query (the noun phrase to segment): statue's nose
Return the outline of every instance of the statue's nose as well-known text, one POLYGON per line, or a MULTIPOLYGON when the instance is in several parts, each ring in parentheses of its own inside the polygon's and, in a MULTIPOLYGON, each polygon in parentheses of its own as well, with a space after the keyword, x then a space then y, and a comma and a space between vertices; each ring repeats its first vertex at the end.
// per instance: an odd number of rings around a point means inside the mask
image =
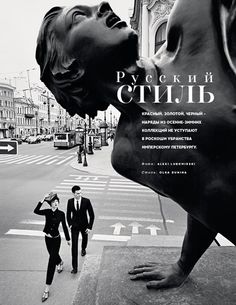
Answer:
POLYGON ((112 11, 112 10, 108 2, 103 2, 99 5, 98 9, 98 13, 97 11, 99 17, 101 17, 105 14, 110 11, 112 11))

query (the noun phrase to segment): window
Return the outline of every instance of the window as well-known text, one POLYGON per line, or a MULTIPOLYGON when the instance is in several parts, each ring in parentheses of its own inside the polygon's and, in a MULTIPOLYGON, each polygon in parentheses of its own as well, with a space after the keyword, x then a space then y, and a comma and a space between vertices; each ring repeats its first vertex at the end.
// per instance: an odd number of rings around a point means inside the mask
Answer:
POLYGON ((157 52, 162 45, 163 45, 166 40, 166 30, 167 22, 165 22, 160 25, 160 26, 157 30, 155 38, 155 52, 157 52))

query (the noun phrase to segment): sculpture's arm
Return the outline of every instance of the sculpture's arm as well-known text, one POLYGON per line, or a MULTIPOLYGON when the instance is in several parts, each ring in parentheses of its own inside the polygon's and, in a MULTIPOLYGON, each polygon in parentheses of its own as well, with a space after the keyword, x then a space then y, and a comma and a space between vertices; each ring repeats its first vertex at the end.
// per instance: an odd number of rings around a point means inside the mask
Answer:
POLYGON ((183 272, 188 275, 192 271, 193 267, 213 241, 217 233, 210 230, 204 225, 190 215, 188 213, 187 230, 184 239, 182 247, 181 256, 177 263, 183 272))
POLYGON ((186 279, 196 263, 202 255, 210 245, 214 239, 216 235, 216 233, 210 230, 198 221, 189 215, 188 216, 187 230, 184 239, 182 247, 181 256, 177 263, 171 266, 168 270, 160 271, 160 263, 149 263, 135 267, 129 271, 132 280, 140 280, 138 279, 150 280, 147 284, 147 288, 155 288, 153 289, 167 288, 180 286, 186 279))

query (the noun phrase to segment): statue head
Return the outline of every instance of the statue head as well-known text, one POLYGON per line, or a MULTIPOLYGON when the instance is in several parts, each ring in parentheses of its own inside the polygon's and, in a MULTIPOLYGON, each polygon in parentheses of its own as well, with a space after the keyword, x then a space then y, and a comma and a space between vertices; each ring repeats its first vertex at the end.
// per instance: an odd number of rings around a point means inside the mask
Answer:
POLYGON ((77 113, 84 118, 85 113, 95 117, 97 110, 104 110, 108 107, 108 103, 101 99, 96 94, 94 89, 98 79, 103 79, 108 78, 111 72, 124 67, 128 66, 137 59, 138 55, 137 50, 137 36, 134 31, 129 28, 125 22, 115 15, 108 3, 103 2, 99 5, 90 7, 80 5, 69 8, 61 7, 54 7, 45 15, 40 30, 37 42, 36 58, 41 70, 41 79, 53 94, 58 102, 72 115, 77 113), (94 97, 96 100, 96 107, 94 104, 94 97))

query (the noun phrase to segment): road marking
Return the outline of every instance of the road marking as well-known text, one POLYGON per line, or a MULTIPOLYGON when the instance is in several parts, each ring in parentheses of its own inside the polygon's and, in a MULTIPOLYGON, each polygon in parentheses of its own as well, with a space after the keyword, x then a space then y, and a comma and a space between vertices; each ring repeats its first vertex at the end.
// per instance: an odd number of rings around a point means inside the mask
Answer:
MULTIPOLYGON (((137 204, 133 204, 134 209, 132 210, 122 209, 118 209, 110 208, 112 209, 106 208, 104 208, 103 211, 110 213, 120 213, 131 214, 135 213, 140 214, 152 214, 156 216, 158 212, 158 211, 141 210, 137 210, 137 207, 142 205, 140 204, 142 203, 135 203, 137 204)), ((130 203, 128 201, 127 203, 122 206, 128 207, 126 206, 130 207, 130 203)), ((110 206, 109 202, 103 205, 110 206)), ((121 206, 120 204, 115 204, 116 207, 121 206)))
POLYGON ((50 160, 55 158, 55 156, 50 156, 52 157, 49 157, 35 164, 37 164, 37 165, 45 163, 49 161, 50 160))
POLYGON ((125 242, 131 239, 131 236, 124 236, 118 235, 120 236, 114 235, 109 235, 97 234, 93 234, 92 238, 91 239, 91 240, 104 241, 118 241, 123 242, 121 241, 125 242))
POLYGON ((118 181, 120 180, 114 181, 110 181, 110 184, 114 184, 123 185, 121 186, 126 185, 130 185, 134 186, 145 187, 137 183, 135 183, 127 179, 127 181, 118 181))
POLYGON ((57 165, 63 164, 65 162, 74 157, 72 156, 70 156, 57 163, 57 165))
POLYGON ((127 189, 121 188, 123 189, 119 188, 109 188, 109 191, 116 191, 129 192, 127 193, 131 192, 135 192, 138 193, 136 192, 141 193, 139 192, 144 193, 148 193, 150 194, 154 191, 149 190, 145 190, 144 188, 144 190, 136 189, 127 189))
POLYGON ((24 164, 24 163, 28 165, 33 164, 41 165, 42 164, 50 165, 51 164, 57 162, 56 165, 60 165, 64 163, 69 164, 71 163, 67 161, 72 159, 70 158, 73 158, 73 156, 65 157, 57 155, 51 156, 53 155, 19 155, 15 156, 9 156, 11 157, 0 158, 0 163, 11 164, 24 164), (47 161, 52 160, 49 162, 47 161))
POLYGON ((144 187, 140 185, 122 185, 117 184, 113 185, 109 185, 114 188, 116 187, 117 188, 127 188, 132 189, 130 188, 136 189, 142 191, 146 190, 147 192, 147 189, 150 193, 150 189, 149 189, 146 187, 144 187))
MULTIPOLYGON (((163 219, 146 218, 132 217, 124 217, 120 216, 122 217, 114 216, 99 216, 98 219, 105 220, 118 220, 122 221, 120 220, 135 221, 146 222, 150 222, 163 223, 163 219)), ((169 223, 174 223, 174 221, 173 220, 167 219, 166 222, 169 223)))
POLYGON ((120 233, 121 229, 127 227, 125 226, 121 223, 119 223, 121 222, 117 223, 113 225, 109 226, 113 228, 114 228, 113 235, 120 235, 120 233))
MULTIPOLYGON (((83 187, 83 191, 87 192, 85 191, 88 190, 86 191, 91 191, 91 195, 92 193, 92 191, 95 190, 97 191, 95 193, 99 191, 102 191, 100 192, 104 191, 104 189, 100 189, 85 187, 83 187)), ((66 193, 70 193, 71 195, 71 189, 66 190, 68 189, 63 190, 57 189, 56 189, 51 190, 54 192, 58 192, 59 193, 61 192, 66 193)), ((60 196, 64 196, 62 195, 60 194, 60 196)), ((87 193, 90 194, 90 192, 87 193)))
MULTIPOLYGON (((108 183, 105 181, 97 181, 91 180, 93 181, 81 181, 78 183, 82 184, 84 184, 89 183, 87 184, 93 183, 106 185, 108 183)), ((68 183, 72 183, 70 184, 78 182, 78 180, 64 179, 63 181, 68 183)))
POLYGON ((86 176, 80 175, 70 174, 72 175, 68 175, 72 177, 77 177, 77 179, 81 179, 89 177, 90 178, 109 178, 109 176, 99 176, 95 175, 91 176, 91 175, 86 176))
POLYGON ((52 155, 48 155, 46 156, 42 155, 40 156, 39 157, 34 159, 34 160, 31 161, 26 163, 27 164, 32 164, 37 162, 50 156, 52 155))
POLYGON ((142 227, 142 225, 137 222, 134 222, 128 225, 129 226, 133 227, 132 228, 132 234, 138 234, 139 232, 139 227, 142 227))
POLYGON ((58 156, 55 156, 55 159, 47 163, 46 164, 46 165, 50 165, 58 161, 59 161, 58 156))
POLYGON ((8 164, 13 164, 19 161, 20 161, 33 157, 31 156, 36 156, 34 155, 30 156, 27 157, 27 156, 16 158, 15 160, 5 163, 8 164))
POLYGON ((137 194, 131 191, 129 193, 129 190, 124 190, 126 191, 122 190, 112 191, 110 193, 110 189, 108 189, 107 193, 108 197, 109 195, 114 197, 114 196, 118 195, 116 196, 122 197, 122 196, 126 198, 127 198, 127 195, 131 196, 135 196, 141 198, 139 197, 144 197, 144 199, 147 199, 147 197, 151 198, 155 198, 156 194, 155 193, 151 194, 153 193, 146 193, 148 192, 141 193, 141 192, 137 194))
POLYGON ((116 202, 114 203, 109 201, 114 199, 114 196, 110 194, 105 198, 108 200, 108 202, 103 204, 105 205, 103 206, 116 207, 137 207, 138 204, 139 206, 141 202, 146 209, 147 205, 151 205, 151 206, 153 210, 153 201, 149 199, 150 200, 145 200, 145 198, 141 198, 141 199, 136 197, 132 198, 130 198, 125 202, 124 203, 124 198, 116 198, 116 202))
MULTIPOLYGON (((104 188, 89 187, 84 186, 83 189, 98 190, 104 190, 104 188)), ((55 188, 67 189, 71 190, 71 187, 69 186, 55 186, 55 188)))
POLYGON ((10 155, 4 155, 4 159, 3 157, 1 158, 0 159, 0 163, 3 163, 9 161, 15 160, 15 159, 27 157, 29 155, 20 155, 16 156, 16 155, 8 157, 10 155))
POLYGON ((160 231, 162 229, 154 225, 151 225, 147 227, 144 229, 150 230, 150 235, 155 236, 157 235, 157 231, 160 231))
MULTIPOLYGON (((117 241, 123 242, 127 241, 131 239, 131 236, 122 236, 99 234, 93 234, 91 238, 91 240, 102 241, 117 241)), ((44 237, 45 235, 45 233, 41 231, 35 230, 24 230, 10 229, 9 231, 4 234, 9 235, 25 236, 38 237, 44 237)), ((60 232, 62 238, 64 239, 65 238, 63 232, 60 232)), ((80 241, 81 239, 81 234, 79 237, 80 241)))
POLYGON ((33 236, 38 236, 43 237, 45 235, 42 231, 34 230, 22 230, 14 229, 10 229, 9 231, 4 234, 9 235, 16 235, 33 236))
MULTIPOLYGON (((105 187, 106 185, 106 183, 101 183, 97 182, 99 183, 95 183, 92 181, 87 181, 89 182, 82 184, 84 183, 80 183, 80 186, 87 185, 92 186, 96 186, 105 187)), ((74 182, 63 182, 59 184, 62 185, 69 185, 67 186, 71 185, 70 186, 75 184, 76 182, 76 181, 74 182)))
POLYGON ((38 220, 34 220, 26 219, 27 220, 23 220, 19 223, 26 224, 40 225, 44 225, 45 223, 45 221, 38 220))

